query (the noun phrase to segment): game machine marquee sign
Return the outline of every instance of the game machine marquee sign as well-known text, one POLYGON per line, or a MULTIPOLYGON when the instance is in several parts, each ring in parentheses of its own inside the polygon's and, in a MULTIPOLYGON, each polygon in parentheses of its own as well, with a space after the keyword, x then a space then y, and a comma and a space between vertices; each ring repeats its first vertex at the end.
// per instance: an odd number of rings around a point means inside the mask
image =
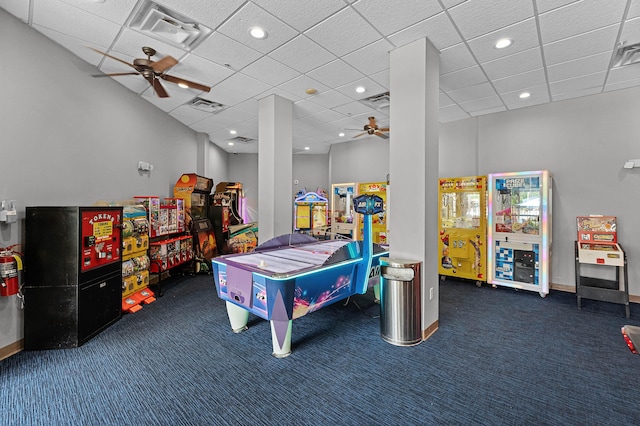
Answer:
POLYGON ((487 268, 488 281, 492 284, 539 292, 542 297, 548 295, 550 278, 549 273, 551 237, 551 199, 552 177, 547 170, 540 171, 488 174, 489 196, 487 268))

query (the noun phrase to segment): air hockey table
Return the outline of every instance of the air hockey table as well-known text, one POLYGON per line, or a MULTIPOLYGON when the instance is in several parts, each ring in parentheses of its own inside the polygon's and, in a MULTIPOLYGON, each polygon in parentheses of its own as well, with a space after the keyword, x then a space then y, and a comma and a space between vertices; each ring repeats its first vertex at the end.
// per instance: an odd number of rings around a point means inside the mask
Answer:
POLYGON ((380 257, 388 254, 388 249, 371 241, 371 216, 382 211, 383 202, 380 197, 373 195, 363 195, 354 199, 355 210, 364 215, 364 241, 334 240, 319 241, 307 234, 289 234, 280 236, 262 243, 251 252, 220 256, 212 260, 213 276, 218 295, 226 303, 227 311, 232 330, 237 333, 246 330, 249 313, 270 321, 272 336, 273 356, 280 358, 288 356, 291 352, 292 321, 314 311, 355 294, 363 294, 372 286, 378 284, 380 257))

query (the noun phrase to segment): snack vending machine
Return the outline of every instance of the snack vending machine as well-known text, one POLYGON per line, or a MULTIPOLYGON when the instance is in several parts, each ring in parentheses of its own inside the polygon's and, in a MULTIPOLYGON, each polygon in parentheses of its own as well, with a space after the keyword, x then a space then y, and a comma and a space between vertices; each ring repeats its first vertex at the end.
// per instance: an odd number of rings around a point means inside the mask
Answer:
POLYGON ((25 228, 26 238, 25 250, 26 282, 24 289, 24 348, 30 350, 65 348, 80 346, 109 326, 121 317, 122 287, 121 234, 123 215, 123 207, 27 207, 25 228))
POLYGON ((487 214, 486 197, 487 193, 486 176, 473 176, 469 177, 445 178, 439 179, 439 200, 440 204, 439 225, 439 239, 438 243, 440 256, 438 267, 440 275, 473 280, 479 285, 486 280, 487 214))
POLYGON ((551 221, 552 215, 551 201, 552 177, 548 170, 538 171, 488 174, 489 193, 488 232, 487 236, 488 246, 487 255, 488 283, 539 292, 542 298, 549 293, 550 276, 552 231, 551 221))

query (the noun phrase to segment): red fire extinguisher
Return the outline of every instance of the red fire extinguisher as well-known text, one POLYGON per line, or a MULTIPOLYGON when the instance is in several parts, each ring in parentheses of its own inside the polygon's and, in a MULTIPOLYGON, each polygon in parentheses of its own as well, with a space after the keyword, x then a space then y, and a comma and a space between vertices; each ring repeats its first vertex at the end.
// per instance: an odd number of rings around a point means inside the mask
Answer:
POLYGON ((19 280, 18 271, 22 271, 22 261, 20 255, 11 248, 5 249, 0 249, 0 296, 10 296, 18 294, 19 290, 19 280))

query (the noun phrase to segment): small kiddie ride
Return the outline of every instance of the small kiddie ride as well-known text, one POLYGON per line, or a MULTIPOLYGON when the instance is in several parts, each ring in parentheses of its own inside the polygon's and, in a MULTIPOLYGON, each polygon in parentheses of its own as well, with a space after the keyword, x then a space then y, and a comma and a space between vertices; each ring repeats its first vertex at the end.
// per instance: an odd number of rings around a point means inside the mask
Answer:
POLYGON ((380 213, 383 208, 383 199, 374 195, 364 195, 354 199, 355 211, 364 215, 365 241, 345 240, 331 240, 319 241, 308 235, 296 233, 276 237, 258 246, 253 252, 221 256, 212 260, 214 281, 220 298, 226 301, 227 310, 232 330, 237 333, 246 330, 249 312, 271 322, 273 356, 280 358, 288 356, 291 352, 291 340, 292 320, 355 294, 364 294, 368 288, 376 284, 379 278, 379 258, 389 252, 386 248, 372 242, 372 215, 380 213))

